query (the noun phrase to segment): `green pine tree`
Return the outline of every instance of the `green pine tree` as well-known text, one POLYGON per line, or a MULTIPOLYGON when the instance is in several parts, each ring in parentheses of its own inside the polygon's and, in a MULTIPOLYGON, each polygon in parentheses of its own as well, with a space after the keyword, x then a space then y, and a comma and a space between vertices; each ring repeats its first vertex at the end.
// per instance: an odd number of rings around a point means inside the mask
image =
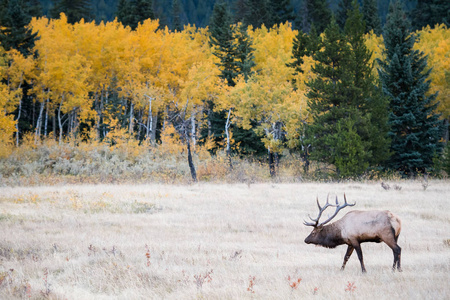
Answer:
POLYGON ((123 24, 125 26, 129 26, 131 22, 130 21, 130 8, 128 0, 119 0, 117 8, 116 13, 117 20, 123 24))
POLYGON ((138 24, 148 19, 155 19, 155 16, 153 8, 153 0, 135 0, 134 5, 135 11, 134 9, 135 16, 137 23, 138 24))
POLYGON ((377 1, 375 0, 363 0, 362 9, 363 14, 365 23, 366 23, 366 33, 371 32, 369 31, 373 30, 375 34, 380 35, 381 33, 381 22, 378 13, 377 1))
POLYGON ((429 25, 432 27, 437 24, 444 24, 448 27, 450 27, 450 1, 446 0, 418 0, 415 9, 411 11, 411 14, 413 26, 414 29, 419 30, 423 27, 429 25))
MULTIPOLYGON (((311 80, 306 84, 311 88, 307 95, 308 99, 308 109, 312 117, 312 123, 307 124, 306 133, 307 138, 306 143, 311 144, 311 159, 329 164, 335 164, 337 156, 335 140, 334 136, 337 134, 337 125, 339 120, 348 118, 352 115, 348 101, 348 90, 352 79, 345 66, 346 62, 350 60, 351 52, 348 43, 333 17, 330 25, 325 29, 322 43, 321 44, 322 51, 318 51, 314 54, 314 58, 317 62, 313 68, 313 72, 317 74, 316 78, 311 80)), ((338 174, 341 171, 337 169, 338 174)))
MULTIPOLYGON (((40 16, 42 12, 40 6, 33 0, 2 0, 0 7, 0 46, 7 50, 15 49, 25 56, 33 55, 37 54, 33 50, 35 42, 37 38, 37 33, 32 33, 31 29, 27 27, 33 16, 40 16)), ((23 84, 22 89, 23 95, 18 109, 14 113, 14 118, 18 123, 18 134, 22 135, 27 132, 33 130, 35 116, 33 114, 34 103, 32 97, 30 97, 33 82, 29 81, 23 84)))
POLYGON ((37 13, 31 9, 37 7, 30 5, 32 1, 20 0, 7 0, 1 3, 5 5, 1 11, 0 20, 0 44, 7 52, 11 49, 16 49, 24 55, 27 56, 31 54, 34 43, 37 38, 37 33, 32 33, 30 28, 26 28, 32 17, 32 12, 37 13))
MULTIPOLYGON (((302 66, 304 62, 303 57, 306 56, 312 56, 318 50, 319 44, 319 38, 316 31, 314 26, 312 26, 309 35, 305 33, 301 30, 299 30, 297 36, 294 38, 292 52, 292 58, 295 60, 291 63, 288 63, 287 66, 294 69, 294 75, 304 72, 302 66)), ((296 83, 294 78, 293 80, 294 88, 296 83)))
POLYGON ((348 11, 352 9, 352 0, 340 0, 338 4, 338 8, 336 14, 336 21, 340 28, 343 30, 348 16, 348 11))
POLYGON ((240 23, 238 22, 244 23, 246 14, 248 9, 246 5, 246 0, 236 0, 233 4, 233 8, 234 22, 236 23, 240 23))
POLYGON ((377 88, 377 82, 372 73, 371 53, 366 47, 364 41, 364 24, 358 3, 354 0, 352 10, 349 10, 344 32, 340 30, 334 19, 324 33, 323 41, 320 46, 323 51, 316 51, 314 57, 317 62, 312 71, 319 76, 307 83, 311 90, 307 95, 308 99, 308 108, 313 119, 312 123, 306 126, 306 142, 311 145, 311 159, 334 165, 339 177, 357 176, 366 170, 368 166, 376 166, 388 158, 389 148, 387 119, 388 115, 386 100, 377 88))
MULTIPOLYGON (((255 64, 251 39, 247 33, 247 27, 244 23, 240 26, 232 25, 232 17, 225 1, 222 0, 215 3, 209 27, 210 33, 210 44, 213 48, 214 55, 219 58, 218 65, 221 71, 219 77, 226 81, 229 86, 234 86, 236 78, 241 74, 247 79, 253 74, 253 68, 255 64)), ((265 147, 253 130, 245 130, 232 123, 233 139, 240 144, 240 149, 243 154, 256 154, 264 153, 265 147)), ((223 140, 223 135, 226 117, 229 112, 215 112, 211 105, 208 114, 208 122, 210 125, 208 129, 203 131, 204 133, 208 132, 218 139, 223 140)))
POLYGON ((328 1, 320 0, 305 0, 307 10, 307 14, 308 23, 315 26, 316 29, 319 34, 323 32, 327 27, 330 23, 331 19, 331 12, 328 6, 328 1))
POLYGON ((443 145, 440 141, 443 131, 442 123, 439 119, 439 115, 435 112, 437 105, 435 101, 436 94, 429 94, 430 84, 428 77, 431 70, 427 68, 427 58, 423 53, 413 49, 415 38, 410 31, 410 24, 398 0, 390 5, 384 32, 385 54, 385 60, 379 62, 380 66, 379 73, 384 92, 389 99, 391 113, 389 117, 392 156, 388 162, 387 167, 398 171, 407 176, 413 176, 419 172, 427 172, 433 165, 433 158, 441 153, 443 145))
POLYGON ((88 0, 57 0, 54 4, 53 8, 51 9, 50 14, 52 18, 59 18, 60 14, 63 13, 67 16, 67 19, 69 23, 73 24, 80 21, 82 19, 89 21, 93 19, 93 15, 91 13, 91 2, 88 0))
POLYGON ((119 22, 120 22, 125 26, 130 26, 131 29, 135 30, 139 24, 148 19, 155 19, 155 16, 153 8, 153 0, 119 0, 118 7, 117 6, 116 16, 119 22))
POLYGON ((305 55, 309 55, 309 52, 307 46, 309 42, 309 36, 301 30, 299 30, 298 33, 294 39, 293 43, 292 54, 292 58, 295 60, 291 63, 290 63, 286 65, 294 69, 294 75, 296 75, 305 71, 301 68, 304 62, 303 58, 305 55))
POLYGON ((209 42, 213 49, 214 55, 219 58, 219 62, 217 64, 221 70, 220 78, 226 80, 229 86, 235 86, 235 79, 238 75, 239 72, 236 60, 237 52, 236 45, 234 40, 235 36, 232 25, 231 16, 225 1, 221 0, 215 4, 209 27, 210 33, 210 38, 209 42))
MULTIPOLYGON (((286 65, 294 70, 293 74, 296 75, 304 72, 302 66, 304 62, 303 57, 306 56, 313 56, 318 49, 320 45, 319 36, 318 37, 314 24, 310 30, 310 34, 308 35, 301 30, 299 30, 297 35, 294 39, 293 44, 292 54, 293 62, 286 65)), ((303 160, 304 164, 304 170, 306 174, 309 169, 309 148, 307 142, 304 135, 304 126, 302 126, 303 133, 300 139, 300 144, 299 142, 301 156, 303 160)), ((297 83, 295 77, 292 81, 293 88, 296 89, 297 83)))
POLYGON ((255 50, 252 46, 252 42, 250 37, 247 32, 247 27, 243 24, 239 24, 241 25, 234 28, 234 35, 236 43, 236 57, 235 57, 237 69, 237 73, 243 75, 246 82, 250 76, 254 73, 253 69, 256 65, 254 61, 254 50, 255 50))
POLYGON ((260 28, 263 23, 266 27, 270 27, 273 23, 271 19, 271 13, 269 9, 268 0, 245 0, 244 2, 247 9, 245 13, 243 23, 246 25, 250 25, 254 28, 260 28))
POLYGON ((172 3, 172 29, 178 31, 184 30, 183 29, 183 24, 181 20, 182 16, 182 5, 179 0, 173 0, 172 3))
POLYGON ((355 113, 345 118, 341 119, 337 122, 336 133, 330 136, 330 144, 334 145, 334 150, 332 154, 336 157, 334 159, 334 164, 338 173, 338 177, 343 178, 350 178, 363 173, 369 166, 368 158, 370 154, 364 144, 366 144, 358 133, 354 116, 360 114, 357 110, 355 113))
POLYGON ((271 24, 267 24, 269 28, 276 24, 284 23, 287 21, 291 22, 291 24, 295 22, 295 17, 294 10, 291 4, 291 0, 269 0, 268 3, 268 7, 270 15, 270 18, 271 24))
POLYGON ((389 158, 389 144, 388 133, 389 129, 388 122, 388 99, 382 95, 381 90, 378 88, 379 82, 372 73, 373 67, 371 60, 372 53, 366 48, 364 35, 365 29, 362 13, 360 11, 358 1, 352 0, 352 9, 348 11, 348 17, 346 22, 344 31, 348 42, 351 48, 351 57, 347 64, 348 73, 352 75, 352 82, 351 86, 348 90, 348 98, 349 104, 359 110, 363 115, 361 122, 355 124, 358 132, 363 142, 367 143, 368 148, 364 149, 371 154, 368 161, 371 166, 377 166, 389 158))

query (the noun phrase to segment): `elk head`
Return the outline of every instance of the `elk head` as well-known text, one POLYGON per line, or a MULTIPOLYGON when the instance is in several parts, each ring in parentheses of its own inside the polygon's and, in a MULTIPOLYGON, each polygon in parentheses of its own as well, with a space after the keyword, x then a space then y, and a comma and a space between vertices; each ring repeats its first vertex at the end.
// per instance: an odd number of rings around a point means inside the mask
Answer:
POLYGON ((340 205, 336 195, 336 204, 330 204, 328 195, 326 204, 322 208, 317 197, 316 201, 319 209, 319 215, 314 220, 309 214, 308 217, 314 222, 308 222, 304 221, 304 225, 314 227, 313 231, 310 234, 305 240, 305 243, 309 244, 324 245, 322 246, 333 248, 342 243, 338 243, 339 241, 336 235, 330 235, 328 228, 325 228, 324 225, 331 221, 338 213, 342 209, 348 206, 353 206, 357 203, 348 204, 344 193, 344 204, 340 205), (319 223, 322 213, 329 207, 335 207, 336 209, 332 216, 324 221, 319 223))

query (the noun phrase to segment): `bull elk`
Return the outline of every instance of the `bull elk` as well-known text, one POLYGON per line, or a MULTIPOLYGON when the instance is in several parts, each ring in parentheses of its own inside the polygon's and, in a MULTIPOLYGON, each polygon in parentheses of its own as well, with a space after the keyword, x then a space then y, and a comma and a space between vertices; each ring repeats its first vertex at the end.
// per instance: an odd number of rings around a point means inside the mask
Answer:
POLYGON ((335 222, 325 226, 325 224, 331 221, 338 213, 342 209, 348 206, 353 206, 357 203, 348 204, 344 193, 344 204, 339 204, 337 196, 336 199, 336 204, 331 204, 327 201, 322 208, 317 197, 317 203, 319 210, 318 217, 314 219, 308 216, 314 222, 303 222, 307 226, 313 226, 314 228, 310 235, 305 239, 305 243, 318 245, 329 248, 334 248, 340 245, 347 244, 348 246, 341 269, 344 270, 346 263, 355 249, 361 265, 362 273, 366 272, 361 247, 361 243, 368 242, 385 243, 393 250, 394 258, 393 270, 401 271, 400 259, 401 257, 401 249, 397 243, 401 228, 401 220, 395 215, 389 211, 351 211, 339 220, 335 222), (323 212, 329 207, 335 207, 336 209, 333 215, 323 222, 319 223, 319 220, 323 212))

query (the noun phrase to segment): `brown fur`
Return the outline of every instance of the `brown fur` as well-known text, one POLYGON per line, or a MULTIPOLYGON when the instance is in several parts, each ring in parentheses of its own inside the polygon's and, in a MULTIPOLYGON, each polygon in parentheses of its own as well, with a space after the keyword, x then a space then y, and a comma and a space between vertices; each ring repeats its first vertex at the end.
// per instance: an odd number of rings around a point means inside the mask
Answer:
POLYGON ((393 269, 397 269, 401 271, 400 261, 401 253, 401 249, 398 245, 397 242, 401 229, 401 220, 394 214, 388 211, 351 211, 339 220, 331 224, 322 226, 316 226, 311 233, 305 240, 305 243, 319 245, 330 248, 333 248, 339 245, 347 244, 348 246, 342 267, 343 270, 354 249, 356 251, 361 264, 362 271, 366 272, 363 260, 362 250, 360 244, 366 242, 384 242, 393 250, 394 256, 394 262, 393 269))

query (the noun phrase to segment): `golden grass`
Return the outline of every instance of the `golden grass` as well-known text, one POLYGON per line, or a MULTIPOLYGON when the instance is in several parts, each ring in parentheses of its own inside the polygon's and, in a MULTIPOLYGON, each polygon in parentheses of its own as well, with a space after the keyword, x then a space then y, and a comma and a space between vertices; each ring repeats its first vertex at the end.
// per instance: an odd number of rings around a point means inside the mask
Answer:
POLYGON ((450 181, 431 181, 426 191, 418 181, 396 182, 402 190, 383 190, 379 182, 367 183, 231 184, 161 185, 74 185, 43 187, 0 187, 0 299, 11 299, 243 299, 450 299, 450 181), (363 243, 363 251, 368 274, 362 275, 356 253, 350 260, 345 271, 340 271, 345 248, 327 249, 306 245, 303 241, 311 229, 302 224, 308 213, 316 214, 315 197, 325 200, 327 193, 341 197, 345 191, 348 200, 357 202, 355 209, 388 209, 399 215, 403 222, 399 243, 402 248, 402 273, 391 272, 393 253, 385 244, 363 243))

